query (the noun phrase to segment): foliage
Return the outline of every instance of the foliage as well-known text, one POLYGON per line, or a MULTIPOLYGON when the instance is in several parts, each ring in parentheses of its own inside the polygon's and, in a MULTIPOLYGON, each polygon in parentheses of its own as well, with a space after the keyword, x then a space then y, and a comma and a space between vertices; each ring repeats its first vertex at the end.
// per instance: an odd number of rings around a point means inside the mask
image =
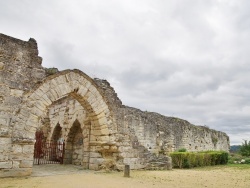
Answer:
POLYGON ((245 160, 245 164, 250 164, 250 158, 246 158, 245 160))
POLYGON ((250 164, 250 159, 249 157, 245 157, 238 153, 231 153, 229 156, 228 164, 250 164))
POLYGON ((242 146, 241 144, 239 152, 242 156, 250 156, 250 141, 245 140, 243 144, 242 142, 242 146))
POLYGON ((182 148, 177 151, 179 152, 184 152, 188 151, 184 148, 182 148))
POLYGON ((45 68, 46 75, 52 75, 58 72, 59 70, 58 69, 53 67, 54 68, 45 68))
POLYGON ((172 157, 173 168, 189 168, 207 166, 218 165, 223 164, 227 164, 228 160, 228 153, 223 151, 211 151, 207 152, 174 152, 169 155, 172 157))

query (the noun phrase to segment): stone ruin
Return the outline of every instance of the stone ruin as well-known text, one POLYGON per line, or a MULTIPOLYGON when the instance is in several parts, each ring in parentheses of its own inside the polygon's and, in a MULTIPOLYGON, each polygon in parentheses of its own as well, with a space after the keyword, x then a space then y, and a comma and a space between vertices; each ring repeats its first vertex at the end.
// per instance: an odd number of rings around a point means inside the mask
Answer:
POLYGON ((0 33, 0 177, 30 175, 32 171, 35 137, 36 131, 43 131, 45 140, 56 140, 60 138, 65 139, 65 147, 64 164, 71 164, 80 165, 84 168, 97 170, 103 168, 122 169, 126 163, 133 169, 148 169, 157 168, 167 160, 169 152, 175 151, 181 148, 185 148, 189 151, 222 150, 229 151, 229 138, 225 133, 213 130, 203 126, 195 126, 184 120, 173 117, 168 117, 152 112, 144 112, 138 109, 123 105, 114 90, 107 81, 90 77, 79 70, 71 70, 57 71, 57 69, 47 69, 42 66, 42 58, 38 56, 37 42, 33 38, 26 42, 0 33))

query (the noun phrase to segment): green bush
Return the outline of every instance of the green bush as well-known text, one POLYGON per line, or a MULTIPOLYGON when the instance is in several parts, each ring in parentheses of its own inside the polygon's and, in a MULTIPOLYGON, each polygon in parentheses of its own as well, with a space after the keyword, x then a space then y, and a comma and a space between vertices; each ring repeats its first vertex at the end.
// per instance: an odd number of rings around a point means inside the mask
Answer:
POLYGON ((172 157, 173 168, 189 168, 207 166, 218 165, 223 164, 227 164, 228 160, 228 153, 223 151, 211 151, 207 152, 174 152, 169 155, 172 157))
POLYGON ((186 160, 186 153, 182 152, 173 152, 175 153, 171 153, 170 155, 172 158, 172 163, 174 168, 183 168, 184 160, 185 158, 186 160))
POLYGON ((205 166, 204 163, 205 165, 204 158, 205 154, 203 153, 197 153, 196 156, 196 163, 197 167, 205 166))
POLYGON ((240 151, 239 151, 242 156, 245 156, 250 157, 250 141, 245 140, 243 144, 242 142, 242 145, 240 147, 240 151))
POLYGON ((182 148, 177 151, 179 152, 184 152, 188 151, 184 148, 182 148))
POLYGON ((250 164, 250 158, 246 158, 245 160, 245 164, 250 164))

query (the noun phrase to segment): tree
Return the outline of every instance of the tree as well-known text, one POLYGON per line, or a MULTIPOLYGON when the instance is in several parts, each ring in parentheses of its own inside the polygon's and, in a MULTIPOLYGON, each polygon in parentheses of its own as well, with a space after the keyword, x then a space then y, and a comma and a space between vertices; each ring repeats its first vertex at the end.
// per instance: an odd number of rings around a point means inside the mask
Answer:
POLYGON ((244 140, 244 144, 243 142, 242 145, 240 147, 240 151, 239 151, 242 156, 250 156, 250 141, 244 140))

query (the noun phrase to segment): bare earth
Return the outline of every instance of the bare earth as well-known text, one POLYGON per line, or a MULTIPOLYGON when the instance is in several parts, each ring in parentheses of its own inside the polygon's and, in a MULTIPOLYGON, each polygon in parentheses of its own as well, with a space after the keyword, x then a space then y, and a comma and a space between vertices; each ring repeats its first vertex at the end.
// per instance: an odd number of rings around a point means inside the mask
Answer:
POLYGON ((229 188, 250 188, 250 168, 241 168, 221 166, 217 167, 200 168, 184 170, 176 169, 169 171, 131 171, 131 177, 127 178, 123 177, 123 172, 112 172, 108 173, 106 172, 83 170, 78 167, 70 165, 43 165, 39 166, 34 166, 32 177, 12 178, 0 178, 0 188, 10 188, 14 187, 23 188, 48 188, 52 187, 57 188, 115 188, 151 188, 149 187, 157 188, 176 187, 180 188, 182 187, 189 188, 187 187, 197 188, 202 187, 220 188, 224 187, 229 188))

